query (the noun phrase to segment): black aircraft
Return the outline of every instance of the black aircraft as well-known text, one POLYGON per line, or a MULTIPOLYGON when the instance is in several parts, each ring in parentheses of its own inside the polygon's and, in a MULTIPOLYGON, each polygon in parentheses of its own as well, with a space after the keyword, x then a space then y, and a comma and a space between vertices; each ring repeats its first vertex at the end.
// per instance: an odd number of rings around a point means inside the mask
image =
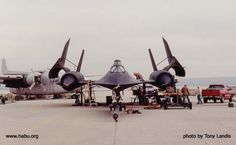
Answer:
MULTIPOLYGON (((86 81, 82 73, 80 72, 82 65, 84 53, 84 50, 82 50, 82 53, 77 67, 76 71, 66 71, 66 73, 61 77, 60 84, 64 90, 71 91, 86 84, 86 81)), ((58 67, 58 69, 64 69, 65 71, 65 68, 62 68, 58 67)), ((59 63, 58 66, 60 66, 59 63)))
POLYGON ((68 49, 69 43, 70 43, 70 39, 69 39, 66 44, 64 48, 63 55, 62 53, 61 59, 60 57, 49 72, 49 78, 58 78, 59 72, 62 70, 66 71, 65 72, 65 74, 61 77, 59 85, 61 85, 63 89, 64 89, 67 91, 71 91, 86 84, 86 82, 82 73, 80 73, 80 72, 82 65, 84 54, 84 50, 82 50, 82 51, 78 65, 76 71, 72 71, 66 67, 65 66, 66 57, 68 49))
MULTIPOLYGON (((150 74, 150 77, 148 81, 145 82, 148 83, 149 83, 161 89, 159 90, 168 90, 168 87, 172 87, 175 89, 173 90, 176 94, 176 91, 177 95, 170 95, 169 97, 165 97, 162 99, 161 100, 159 96, 157 99, 158 103, 160 103, 163 108, 167 110, 168 106, 176 107, 178 106, 187 107, 190 109, 192 109, 192 104, 188 98, 186 103, 184 96, 178 95, 178 92, 176 90, 175 85, 176 85, 176 81, 174 77, 169 71, 171 68, 175 71, 175 75, 180 77, 184 77, 185 75, 185 70, 184 68, 179 62, 172 54, 170 50, 169 46, 167 42, 164 38, 162 38, 164 44, 167 57, 169 64, 169 65, 165 67, 161 70, 158 70, 154 59, 152 53, 150 49, 149 50, 150 57, 153 68, 154 71, 150 74)), ((171 90, 170 88, 169 92, 171 90)))
POLYGON ((114 91, 116 96, 115 98, 117 102, 118 103, 119 103, 120 97, 120 92, 128 88, 136 85, 142 83, 142 81, 140 81, 130 76, 130 75, 125 69, 122 65, 120 60, 115 60, 114 63, 110 69, 102 78, 98 80, 93 83, 95 85, 99 85, 112 90, 114 91))
POLYGON ((151 84, 155 86, 156 86, 162 90, 164 90, 168 87, 170 86, 174 87, 176 82, 175 81, 174 77, 169 71, 171 68, 174 69, 176 77, 177 76, 184 77, 185 75, 185 70, 184 68, 179 62, 172 54, 170 50, 169 46, 167 42, 164 38, 162 38, 164 44, 167 57, 169 64, 169 65, 160 70, 158 70, 154 59, 152 54, 151 49, 149 49, 149 53, 152 65, 154 71, 150 74, 149 80, 146 82, 151 84))
POLYGON ((69 45, 70 41, 70 38, 66 43, 64 47, 64 49, 62 55, 56 62, 50 70, 48 76, 50 79, 58 78, 59 76, 59 72, 62 70, 66 71, 64 72, 69 72, 70 70, 66 67, 65 66, 66 58, 69 45))
POLYGON ((141 82, 130 76, 130 75, 125 69, 122 65, 120 60, 115 60, 113 65, 107 73, 100 79, 94 82, 95 85, 99 85, 105 87, 109 89, 114 89, 116 86, 118 91, 121 91, 138 84, 141 83, 141 82))

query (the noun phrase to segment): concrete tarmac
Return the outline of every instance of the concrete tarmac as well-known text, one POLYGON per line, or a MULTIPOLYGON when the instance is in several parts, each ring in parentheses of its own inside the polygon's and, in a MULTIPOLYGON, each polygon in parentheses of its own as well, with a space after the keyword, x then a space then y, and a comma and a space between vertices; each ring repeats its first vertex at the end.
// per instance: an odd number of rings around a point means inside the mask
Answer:
POLYGON ((195 97, 192 97, 193 103, 193 109, 173 109, 165 110, 161 109, 155 110, 144 110, 142 106, 137 106, 134 108, 139 110, 143 114, 127 114, 124 112, 119 112, 118 124, 112 118, 113 113, 106 107, 85 107, 71 106, 75 101, 71 99, 53 100, 20 101, 13 103, 9 103, 4 105, 0 105, 0 145, 86 145, 181 145, 236 145, 236 108, 228 108, 228 103, 212 103, 200 105, 196 104, 195 97))

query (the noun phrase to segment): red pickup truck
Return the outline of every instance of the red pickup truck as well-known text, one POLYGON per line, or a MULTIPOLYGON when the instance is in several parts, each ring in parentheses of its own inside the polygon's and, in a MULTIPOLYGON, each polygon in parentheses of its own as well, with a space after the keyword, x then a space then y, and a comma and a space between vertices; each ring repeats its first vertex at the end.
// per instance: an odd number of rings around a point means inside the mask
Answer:
POLYGON ((209 99, 210 100, 213 100, 215 103, 219 99, 222 104, 224 101, 225 100, 229 100, 231 103, 234 94, 232 93, 232 89, 221 84, 212 84, 206 89, 202 90, 202 94, 204 103, 207 103, 209 99))

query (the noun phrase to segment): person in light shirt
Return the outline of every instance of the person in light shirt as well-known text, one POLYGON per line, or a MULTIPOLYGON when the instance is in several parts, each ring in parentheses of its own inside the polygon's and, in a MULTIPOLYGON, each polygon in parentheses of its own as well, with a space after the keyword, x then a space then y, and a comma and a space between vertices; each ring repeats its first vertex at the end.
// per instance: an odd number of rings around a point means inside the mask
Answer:
POLYGON ((196 104, 202 104, 203 103, 201 97, 201 90, 199 86, 198 85, 197 90, 196 94, 197 92, 197 97, 198 103, 196 104))

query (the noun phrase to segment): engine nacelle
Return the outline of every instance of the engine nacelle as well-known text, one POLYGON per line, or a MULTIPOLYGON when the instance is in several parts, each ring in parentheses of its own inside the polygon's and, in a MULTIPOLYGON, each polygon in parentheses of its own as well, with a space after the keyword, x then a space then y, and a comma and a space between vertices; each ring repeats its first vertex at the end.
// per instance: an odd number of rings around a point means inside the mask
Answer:
POLYGON ((175 82, 174 83, 174 78, 170 72, 163 70, 158 70, 160 71, 155 71, 151 73, 150 78, 150 80, 154 80, 155 82, 151 84, 154 85, 161 89, 165 89, 169 86, 174 86, 175 82))
POLYGON ((68 91, 71 91, 77 88, 82 86, 82 85, 86 84, 86 82, 83 75, 79 72, 72 71, 65 73, 62 77, 60 81, 60 86, 61 84, 62 88, 68 91))
POLYGON ((15 88, 26 88, 31 86, 34 82, 34 75, 32 74, 26 74, 28 75, 23 75, 23 78, 18 80, 5 80, 4 82, 6 85, 6 87, 15 88))

